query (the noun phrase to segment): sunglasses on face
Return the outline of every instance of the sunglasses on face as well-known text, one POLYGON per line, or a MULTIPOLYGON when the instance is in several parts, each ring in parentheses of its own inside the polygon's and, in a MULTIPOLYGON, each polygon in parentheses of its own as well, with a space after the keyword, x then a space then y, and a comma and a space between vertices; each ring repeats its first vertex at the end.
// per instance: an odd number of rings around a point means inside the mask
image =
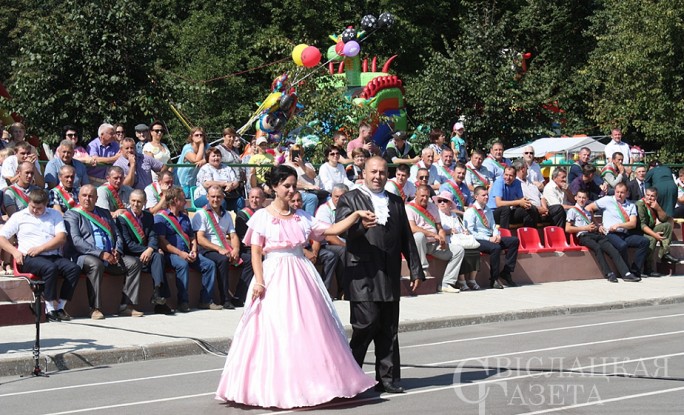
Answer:
POLYGON ((341 155, 337 152, 333 152, 329 153, 329 156, 337 156, 341 155))
POLYGON ((68 133, 67 132, 66 137, 71 138, 77 137, 77 134, 73 133, 68 133))
POLYGON ((525 155, 529 155, 529 154, 533 155, 535 153, 533 152, 524 152, 525 155))
POLYGON ((426 180, 430 177, 428 176, 420 176, 419 175, 418 180, 426 180))
POLYGON ((437 203, 446 203, 451 202, 447 199, 438 199, 437 203))
POLYGON ((150 131, 152 131, 152 132, 161 134, 164 133, 164 130, 160 129, 154 129, 150 131))

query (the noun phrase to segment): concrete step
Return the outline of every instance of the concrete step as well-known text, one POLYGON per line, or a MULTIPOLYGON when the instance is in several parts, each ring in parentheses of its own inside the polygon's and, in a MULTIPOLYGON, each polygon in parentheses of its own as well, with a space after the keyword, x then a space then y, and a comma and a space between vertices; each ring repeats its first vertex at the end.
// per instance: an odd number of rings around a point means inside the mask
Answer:
MULTIPOLYGON (((4 301, 0 301, 0 326, 31 324, 35 323, 35 317, 31 308, 33 304, 33 301, 22 301, 16 302, 4 301)), ((45 316, 42 312, 41 322, 45 322, 45 316)), ((44 303, 42 307, 44 308, 44 303)))
POLYGON ((27 301, 33 301, 33 294, 29 284, 25 279, 3 276, 0 279, 0 302, 10 301, 8 302, 27 301))

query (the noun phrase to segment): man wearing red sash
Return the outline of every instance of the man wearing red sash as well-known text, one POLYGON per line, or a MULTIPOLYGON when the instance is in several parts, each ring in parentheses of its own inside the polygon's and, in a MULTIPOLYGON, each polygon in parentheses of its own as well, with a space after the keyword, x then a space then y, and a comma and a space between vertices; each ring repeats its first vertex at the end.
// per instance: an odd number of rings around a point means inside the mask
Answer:
POLYGON ((456 206, 456 212, 462 216, 466 208, 471 205, 474 200, 468 187, 464 181, 466 174, 466 169, 465 165, 461 163, 457 163, 449 180, 440 186, 440 193, 445 191, 451 193, 453 196, 453 201, 456 206))
POLYGON ((164 192, 168 207, 155 216, 155 227, 159 240, 160 247, 167 255, 167 260, 176 272, 176 282, 178 301, 177 311, 185 313, 190 311, 188 290, 189 284, 189 272, 191 268, 201 273, 202 279, 202 286, 198 308, 203 309, 220 310, 224 307, 213 303, 213 296, 216 268, 215 263, 198 252, 197 240, 189 218, 185 211, 185 195, 182 189, 174 187, 164 192))
POLYGON ((512 162, 508 159, 503 157, 504 149, 504 145, 500 142, 495 142, 490 149, 490 153, 487 157, 483 162, 483 166, 492 174, 492 182, 503 176, 505 167, 510 166, 512 162))
POLYGON ((617 250, 610 242, 605 235, 605 229, 601 226, 597 226, 592 220, 592 213, 585 210, 585 207, 589 199, 588 192, 584 190, 580 190, 575 197, 576 203, 567 213, 567 222, 565 226, 565 232, 577 235, 579 245, 586 246, 592 251, 598 262, 603 274, 608 281, 614 283, 618 282, 616 274, 612 271, 605 258, 605 254, 608 254, 618 270, 618 272, 625 281, 637 281, 636 277, 630 273, 629 269, 617 250))
POLYGON ((114 218, 126 211, 126 206, 128 205, 129 197, 133 189, 123 184, 124 173, 122 168, 117 166, 113 166, 108 169, 106 181, 103 185, 97 188, 97 206, 110 212, 112 217, 114 218))
POLYGON ((465 253, 464 248, 458 245, 447 243, 447 235, 441 225, 439 211, 435 205, 429 202, 430 194, 428 186, 419 186, 416 192, 416 197, 414 201, 406 205, 406 213, 416 245, 425 275, 429 278, 427 254, 443 260, 448 261, 441 284, 440 292, 458 293, 459 289, 455 288, 461 266, 465 253))
MULTIPOLYGON (((223 208, 224 195, 223 188, 217 185, 211 185, 207 191, 208 204, 203 208, 198 210, 192 219, 193 230, 197 231, 197 240, 203 255, 215 263, 218 273, 218 283, 220 302, 224 309, 235 309, 233 302, 235 297, 230 291, 230 265, 237 265, 241 262, 240 249, 240 242, 235 231, 234 225, 229 211, 223 208)), ((253 275, 250 262, 242 271, 243 274, 253 275)), ((246 277, 241 279, 238 284, 243 284, 246 277)))
POLYGON ((91 309, 91 318, 96 320, 103 319, 101 295, 101 282, 105 272, 112 275, 125 275, 123 290, 118 315, 138 317, 144 314, 134 308, 139 302, 139 291, 141 271, 141 263, 138 258, 124 254, 123 242, 117 232, 116 225, 109 212, 96 206, 97 198, 97 190, 92 184, 82 186, 79 192, 79 205, 65 213, 64 218, 70 243, 68 251, 71 257, 81 268, 88 278, 87 283, 89 302, 91 309))
POLYGON ((657 201, 658 190, 654 187, 646 188, 645 197, 636 202, 637 213, 639 218, 639 225, 641 233, 649 240, 649 249, 645 265, 645 273, 649 273, 652 269, 656 244, 660 241, 661 247, 658 253, 658 261, 663 263, 676 264, 680 263, 680 259, 672 256, 670 252, 670 246, 672 241, 673 231, 673 219, 669 217, 657 201))
MULTIPOLYGON (((251 246, 245 245, 243 241, 248 229, 247 223, 254 213, 258 210, 262 208, 265 200, 265 195, 263 189, 259 187, 254 187, 249 191, 245 207, 239 210, 236 215, 235 227, 238 238, 240 242, 240 257, 245 265, 249 263, 251 269, 251 246)), ((241 282, 236 289, 234 297, 232 301, 233 305, 237 307, 242 307, 246 299, 247 290, 253 276, 253 269, 251 274, 242 273, 241 278, 241 282)))
POLYGON ((21 162, 18 167, 18 178, 15 184, 11 185, 5 189, 3 197, 3 203, 8 216, 12 216, 16 212, 26 208, 29 204, 29 199, 28 194, 33 190, 39 187, 32 185, 35 170, 35 166, 29 162, 21 162))
POLYGON ((47 207, 47 193, 42 189, 33 189, 29 195, 29 206, 11 217, 0 232, 0 247, 12 255, 21 271, 38 275, 45 283, 45 290, 43 296, 45 300, 47 319, 51 321, 67 321, 71 319, 64 309, 67 302, 71 300, 81 272, 80 268, 73 262, 65 258, 61 254, 60 249, 67 240, 66 230, 63 219, 59 213, 47 207), (10 243, 8 239, 17 235, 18 247, 10 243), (63 277, 64 281, 58 293, 57 282, 59 277, 63 277))
POLYGON ((467 170, 466 174, 465 181, 469 189, 473 192, 474 188, 478 186, 490 187, 493 181, 493 174, 483 165, 484 153, 478 150, 473 150, 470 161, 466 165, 467 170))
POLYGON ((145 192, 147 202, 146 203, 145 209, 152 213, 153 215, 166 208, 166 202, 163 196, 165 191, 173 187, 173 173, 167 170, 159 173, 158 182, 154 182, 145 188, 144 192, 145 192))
POLYGON ((166 304, 166 300, 170 295, 168 284, 166 280, 164 255, 158 252, 159 245, 154 223, 154 216, 149 212, 143 210, 146 201, 144 192, 136 188, 129 197, 130 208, 116 218, 117 229, 123 242, 124 254, 139 257, 142 265, 142 271, 151 273, 153 285, 153 294, 151 302, 154 306, 154 313, 171 315, 175 312, 166 304))
POLYGON ((440 182, 443 184, 452 179, 453 171, 455 167, 454 160, 454 153, 451 147, 445 147, 442 151, 441 156, 436 165, 440 182))
POLYGON ((512 279, 512 274, 515 268, 518 254, 519 242, 518 237, 502 237, 494 221, 493 213, 487 205, 489 200, 489 192, 484 186, 477 186, 474 191, 475 202, 464 214, 464 225, 480 244, 479 251, 489 254, 490 266, 490 288, 502 289, 505 287, 499 282, 500 278, 512 287, 516 286, 512 279), (500 255, 503 250, 506 250, 504 267, 500 271, 500 255))
MULTIPOLYGON (((409 180, 410 170, 409 166, 405 164, 401 164, 396 167, 395 177, 388 180, 385 186, 385 191, 392 193, 402 198, 404 202, 411 200, 415 197, 416 186, 409 180)), ((429 172, 424 171, 426 175, 429 172)))
POLYGON ((51 206, 62 214, 76 206, 78 203, 78 189, 74 186, 76 171, 71 165, 63 165, 59 171, 59 183, 49 191, 49 206, 51 206))
POLYGON ((628 232, 637 228, 638 224, 637 217, 637 213, 635 205, 627 200, 627 188, 626 184, 621 182, 616 185, 614 196, 606 196, 588 205, 585 209, 592 213, 598 210, 602 210, 602 226, 607 233, 607 237, 611 243, 620 253, 625 263, 629 263, 627 249, 629 247, 636 248, 634 259, 630 266, 630 272, 637 278, 633 279, 625 279, 625 281, 639 281, 641 276, 650 276, 642 273, 648 252, 649 243, 647 239, 642 236, 628 232))

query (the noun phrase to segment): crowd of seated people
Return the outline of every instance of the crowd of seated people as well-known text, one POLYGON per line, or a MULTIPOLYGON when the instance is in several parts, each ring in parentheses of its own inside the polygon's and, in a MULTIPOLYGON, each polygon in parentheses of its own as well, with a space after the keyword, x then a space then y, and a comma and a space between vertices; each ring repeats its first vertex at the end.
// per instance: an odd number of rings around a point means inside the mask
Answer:
MULTIPOLYGON (((497 140, 486 153, 475 148, 468 159, 463 122, 455 123, 450 141, 442 130, 432 130, 426 148, 414 149, 405 131, 395 131, 384 150, 371 140, 372 126, 361 122, 356 139, 341 131, 334 133, 331 144, 322 150, 323 162, 317 169, 298 144, 274 148, 263 135, 246 145, 233 128, 225 128, 222 141, 212 148, 202 127, 191 128, 175 168, 168 164, 172 154, 162 139, 167 130, 162 122, 135 125, 135 138, 127 137, 124 125, 101 124, 95 138, 84 146, 78 128, 65 125, 54 157, 42 169, 36 149, 25 141, 26 131, 21 123, 12 124, 0 145, 2 208, 8 219, 0 235, 4 272, 11 272, 14 261, 23 271, 35 273, 50 283, 46 312, 51 321, 70 319, 63 306, 72 298, 77 282, 73 272, 84 275, 92 319, 104 318, 100 286, 104 273, 125 276, 118 315, 141 316, 140 286, 143 272, 151 274, 154 313, 190 312, 188 288, 191 268, 201 275, 200 309, 218 310, 242 307, 252 274, 250 251, 241 241, 253 212, 261 208, 270 191, 263 181, 266 170, 279 163, 290 165, 298 172, 298 195, 293 205, 322 220, 334 221, 336 201, 345 192, 363 185, 365 160, 378 155, 390 164, 385 190, 403 199, 425 273, 429 276, 429 257, 442 258, 447 264, 439 291, 446 293, 481 289, 475 280, 482 252, 490 263, 490 288, 516 286, 513 278, 520 242, 510 230, 521 226, 536 229, 539 224, 560 227, 593 253, 607 281, 634 281, 659 275, 653 264, 681 262, 670 252, 674 218, 684 218, 684 168, 675 180, 668 168, 655 161, 650 165, 634 165, 619 130, 614 130, 605 155, 608 163, 600 169, 590 163, 591 149, 581 148, 573 165, 555 168, 548 179, 543 177, 532 146, 524 147, 522 158, 513 161, 504 157, 504 145, 497 140), (176 311, 167 304, 171 282, 177 287, 176 311), (235 292, 231 290, 230 273, 240 276, 235 292), (40 237, 24 231, 45 224, 40 237), (187 197, 196 210, 192 218, 186 213, 187 197), (176 281, 167 281, 166 271, 172 269, 176 281), (632 262, 628 258, 629 247, 636 249, 632 262), (59 291, 55 281, 65 279, 59 291), (610 256, 614 271, 604 257, 610 256), (49 268, 44 259, 57 264, 49 268)), ((337 237, 312 243, 307 256, 321 267, 321 276, 334 299, 341 297, 344 240, 337 237)))

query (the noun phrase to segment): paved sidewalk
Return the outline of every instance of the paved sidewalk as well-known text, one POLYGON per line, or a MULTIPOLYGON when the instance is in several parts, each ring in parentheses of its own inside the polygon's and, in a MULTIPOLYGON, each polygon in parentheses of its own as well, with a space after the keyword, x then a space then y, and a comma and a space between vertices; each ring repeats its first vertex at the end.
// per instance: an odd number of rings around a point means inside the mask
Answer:
MULTIPOLYGON (((410 331, 493 322, 642 306, 684 302, 684 275, 646 280, 639 283, 627 283, 611 284, 604 280, 591 280, 548 283, 501 290, 487 290, 454 294, 439 294, 401 298, 400 331, 410 331)), ((174 316, 148 315, 141 318, 123 317, 109 317, 105 320, 77 319, 71 322, 41 324, 41 365, 44 371, 52 371, 203 353, 225 353, 242 312, 238 310, 196 311, 174 316)), ((31 373, 33 366, 32 348, 35 334, 35 325, 0 327, 0 376, 31 373)), ((334 305, 349 331, 349 307, 347 302, 339 301, 334 305)))

